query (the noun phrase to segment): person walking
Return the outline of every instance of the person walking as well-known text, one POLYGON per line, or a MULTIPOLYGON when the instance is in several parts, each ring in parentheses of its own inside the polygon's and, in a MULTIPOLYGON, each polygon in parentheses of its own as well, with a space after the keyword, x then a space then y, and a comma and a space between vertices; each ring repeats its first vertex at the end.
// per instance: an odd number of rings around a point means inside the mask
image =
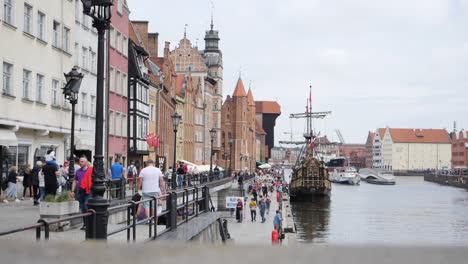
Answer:
POLYGON ((33 197, 32 185, 31 183, 32 179, 31 166, 30 164, 26 164, 23 168, 23 195, 21 199, 22 200, 24 200, 26 195, 26 191, 29 191, 29 196, 32 197, 33 197))
POLYGON ((58 182, 57 178, 59 175, 59 170, 57 166, 52 162, 47 162, 43 169, 45 188, 45 196, 50 195, 56 196, 58 186, 58 182))
POLYGON ((255 202, 259 201, 257 199, 258 194, 256 189, 254 187, 252 191, 253 198, 252 198, 255 202))
POLYGON ((176 173, 177 171, 177 184, 178 188, 182 188, 184 185, 184 179, 185 171, 182 165, 181 163, 178 167, 176 173))
POLYGON ((252 198, 250 203, 249 204, 251 215, 251 222, 256 221, 256 216, 257 204, 255 199, 253 198, 252 198))
POLYGON ((125 178, 125 171, 123 166, 121 165, 119 156, 117 156, 114 161, 114 163, 111 167, 111 178, 113 181, 113 185, 116 190, 113 193, 113 198, 120 198, 124 187, 123 181, 125 178))
MULTIPOLYGON (((147 200, 153 197, 158 197, 165 194, 166 192, 165 184, 163 175, 162 171, 158 168, 154 166, 154 161, 150 159, 146 161, 147 167, 141 170, 137 189, 141 189, 143 193, 142 198, 143 200, 147 200)), ((147 218, 150 214, 150 203, 146 201, 143 205, 147 218)), ((157 204, 158 212, 154 211, 152 215, 154 216, 162 211, 162 204, 158 199, 157 204)))
POLYGON ((17 171, 17 167, 16 166, 12 166, 10 169, 7 180, 8 183, 7 198, 14 199, 15 199, 15 202, 19 202, 21 200, 17 199, 17 181, 20 181, 17 171))
POLYGON ((281 225, 283 218, 282 220, 281 212, 280 210, 276 210, 276 214, 274 218, 273 225, 274 223, 274 229, 279 232, 280 232, 280 229, 281 225))
POLYGON ((271 196, 269 195, 267 195, 266 199, 265 203, 266 201, 266 214, 269 215, 271 203, 271 196))
POLYGON ((236 219, 239 223, 242 222, 243 218, 243 203, 241 199, 239 199, 237 200, 236 211, 236 219))
POLYGON ((31 172, 31 182, 33 193, 34 199, 34 203, 32 203, 36 206, 39 205, 39 199, 40 195, 39 186, 40 185, 39 178, 39 174, 41 173, 42 167, 42 163, 41 161, 37 161, 31 172))
POLYGON ((138 174, 138 172, 136 166, 134 164, 134 160, 130 161, 130 165, 127 169, 127 177, 129 184, 129 186, 133 186, 135 180, 134 179, 138 174))
POLYGON ((262 220, 261 224, 262 223, 265 223, 266 219, 265 216, 266 206, 267 208, 265 199, 261 196, 260 195, 259 207, 260 213, 262 220))
MULTIPOLYGON (((88 210, 87 205, 88 201, 91 196, 83 186, 83 181, 87 175, 92 174, 92 167, 89 166, 87 158, 83 155, 79 160, 80 169, 76 171, 74 180, 72 184, 72 198, 76 198, 78 200, 81 213, 87 213, 88 210), (77 193, 77 197, 75 197, 75 192, 77 193)), ((83 217, 83 225, 80 230, 86 230, 86 219, 87 218, 83 217)))

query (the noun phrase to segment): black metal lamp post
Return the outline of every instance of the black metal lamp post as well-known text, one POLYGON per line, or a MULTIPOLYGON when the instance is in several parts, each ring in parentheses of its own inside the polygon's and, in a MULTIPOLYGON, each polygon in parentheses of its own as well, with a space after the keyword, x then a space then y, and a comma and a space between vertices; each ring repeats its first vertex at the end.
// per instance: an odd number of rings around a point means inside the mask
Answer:
POLYGON ((224 155, 225 162, 224 169, 224 173, 228 172, 227 171, 227 162, 229 157, 229 153, 225 152, 224 155))
POLYGON ((66 79, 67 83, 63 89, 63 93, 67 101, 68 99, 72 107, 71 128, 70 151, 69 162, 68 174, 69 180, 73 179, 75 174, 74 167, 74 141, 75 119, 75 107, 78 101, 78 95, 82 80, 84 76, 83 74, 78 72, 75 66, 70 72, 64 75, 66 79))
POLYGON ((229 159, 230 162, 229 167, 229 176, 233 175, 232 174, 232 158, 233 144, 234 140, 232 136, 230 136, 229 141, 230 150, 229 159))
POLYGON ((210 159, 210 178, 214 177, 213 176, 213 144, 214 140, 216 137, 216 135, 217 131, 213 128, 209 131, 210 133, 211 144, 210 159))
POLYGON ((176 157, 177 137, 177 133, 179 124, 182 118, 181 115, 179 115, 176 111, 171 117, 173 122, 174 140, 174 147, 173 166, 172 178, 171 183, 172 189, 176 189, 177 188, 176 173, 177 169, 176 168, 176 157))
POLYGON ((93 18, 93 27, 97 28, 98 37, 97 81, 96 98, 95 150, 92 180, 93 185, 91 189, 92 195, 88 202, 88 208, 96 211, 95 222, 89 221, 87 227, 87 237, 93 239, 107 239, 107 232, 108 214, 107 209, 110 203, 103 196, 106 190, 105 181, 105 176, 103 148, 104 101, 104 78, 105 40, 104 36, 106 31, 109 27, 111 20, 111 8, 113 4, 113 0, 81 0, 83 5, 83 13, 93 18))

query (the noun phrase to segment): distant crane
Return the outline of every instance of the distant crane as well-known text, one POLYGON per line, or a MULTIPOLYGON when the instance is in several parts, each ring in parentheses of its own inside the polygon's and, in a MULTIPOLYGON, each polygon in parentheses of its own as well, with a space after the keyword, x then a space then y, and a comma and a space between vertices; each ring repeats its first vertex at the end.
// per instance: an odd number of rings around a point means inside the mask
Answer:
POLYGON ((342 144, 345 144, 345 141, 343 136, 342 135, 341 131, 338 129, 335 130, 335 131, 339 139, 342 144))

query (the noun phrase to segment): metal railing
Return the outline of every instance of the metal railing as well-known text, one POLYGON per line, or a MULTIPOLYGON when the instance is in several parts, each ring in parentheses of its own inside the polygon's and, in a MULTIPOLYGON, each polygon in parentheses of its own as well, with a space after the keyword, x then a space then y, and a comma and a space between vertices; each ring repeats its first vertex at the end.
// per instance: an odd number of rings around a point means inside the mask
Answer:
POLYGON ((205 186, 202 188, 197 187, 187 188, 177 192, 172 192, 168 194, 139 201, 131 201, 127 204, 108 208, 109 214, 127 210, 127 218, 126 225, 115 230, 108 232, 108 237, 121 232, 127 231, 127 241, 136 241, 137 237, 137 226, 143 224, 148 223, 148 236, 146 241, 154 240, 159 236, 169 231, 174 230, 180 225, 187 222, 205 212, 209 212, 209 188, 205 186), (149 203, 149 215, 142 219, 138 219, 138 213, 143 207, 144 203, 149 203), (162 230, 158 230, 158 220, 164 217, 165 221, 165 228, 162 230), (157 212, 161 206, 161 213, 157 212))
MULTIPOLYGON (((36 224, 19 228, 8 230, 0 233, 0 237, 26 231, 32 230, 36 230, 36 240, 40 242, 41 238, 42 228, 44 231, 44 239, 49 241, 50 235, 50 226, 53 225, 58 224, 69 221, 82 218, 86 218, 86 221, 90 221, 89 217, 91 217, 91 221, 96 222, 96 215, 94 210, 89 210, 88 212, 67 217, 56 219, 55 220, 39 219, 36 224)), ((85 232, 85 239, 87 239, 87 232, 85 232)))

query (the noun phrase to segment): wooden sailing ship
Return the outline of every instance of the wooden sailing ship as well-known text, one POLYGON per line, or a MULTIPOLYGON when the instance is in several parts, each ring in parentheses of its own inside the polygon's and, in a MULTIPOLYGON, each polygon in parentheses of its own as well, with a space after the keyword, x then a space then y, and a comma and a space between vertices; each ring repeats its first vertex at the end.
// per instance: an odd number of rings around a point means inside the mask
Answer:
POLYGON ((289 118, 305 118, 307 121, 307 131, 304 135, 306 140, 296 164, 293 169, 292 175, 289 188, 289 192, 291 200, 307 201, 314 200, 329 200, 331 195, 331 183, 329 179, 328 169, 326 167, 324 162, 317 157, 315 149, 315 137, 312 126, 312 118, 323 118, 332 112, 312 112, 309 106, 309 99, 308 103, 306 113, 295 114, 291 114, 289 118))

